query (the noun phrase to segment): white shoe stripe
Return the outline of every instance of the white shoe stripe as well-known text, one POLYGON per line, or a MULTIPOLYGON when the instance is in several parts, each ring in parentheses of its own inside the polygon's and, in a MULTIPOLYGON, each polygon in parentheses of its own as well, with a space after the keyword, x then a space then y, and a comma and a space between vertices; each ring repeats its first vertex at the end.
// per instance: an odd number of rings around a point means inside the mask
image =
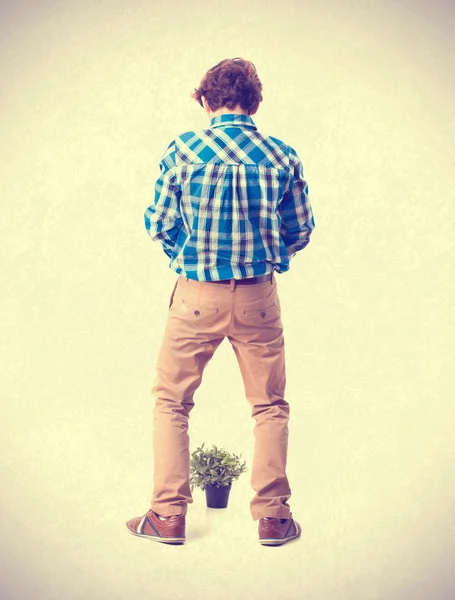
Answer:
POLYGON ((147 514, 146 516, 145 514, 138 525, 137 529, 137 533, 141 533, 141 529, 146 518, 147 518, 147 514))

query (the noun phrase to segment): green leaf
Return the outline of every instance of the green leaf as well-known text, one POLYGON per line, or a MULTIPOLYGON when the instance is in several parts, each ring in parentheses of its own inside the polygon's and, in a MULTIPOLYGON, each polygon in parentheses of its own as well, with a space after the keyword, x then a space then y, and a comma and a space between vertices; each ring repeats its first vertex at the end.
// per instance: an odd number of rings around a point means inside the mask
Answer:
POLYGON ((211 448, 205 448, 205 442, 191 453, 190 470, 190 479, 191 485, 200 487, 203 491, 206 485, 213 485, 220 486, 227 485, 240 476, 246 469, 246 465, 245 461, 241 462, 238 454, 231 454, 225 450, 213 444, 211 448))

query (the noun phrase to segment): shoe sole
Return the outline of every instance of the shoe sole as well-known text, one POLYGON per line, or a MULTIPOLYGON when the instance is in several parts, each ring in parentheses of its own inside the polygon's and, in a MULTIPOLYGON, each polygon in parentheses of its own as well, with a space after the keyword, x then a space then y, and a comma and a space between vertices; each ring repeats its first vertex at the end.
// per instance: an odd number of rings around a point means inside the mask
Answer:
POLYGON ((285 543, 298 538, 301 536, 301 533, 285 538, 260 538, 259 541, 261 545, 275 546, 282 545, 285 543))
POLYGON ((153 536, 145 534, 142 534, 134 532, 129 529, 128 530, 129 533, 138 537, 146 538, 155 541, 168 544, 179 545, 184 544, 186 540, 186 538, 165 538, 157 536, 153 536))

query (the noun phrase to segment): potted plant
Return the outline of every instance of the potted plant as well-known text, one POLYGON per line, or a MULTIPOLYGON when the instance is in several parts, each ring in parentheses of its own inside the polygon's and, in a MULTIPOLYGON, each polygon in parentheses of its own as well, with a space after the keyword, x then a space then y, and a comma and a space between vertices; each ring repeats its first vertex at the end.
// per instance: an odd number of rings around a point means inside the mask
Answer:
POLYGON ((223 449, 219 449, 214 445, 210 449, 204 449, 204 443, 191 454, 190 469, 190 480, 191 492, 197 485, 203 492, 205 489, 207 506, 211 508, 226 508, 231 487, 232 482, 240 476, 246 469, 246 463, 241 461, 239 456, 229 453, 223 449))

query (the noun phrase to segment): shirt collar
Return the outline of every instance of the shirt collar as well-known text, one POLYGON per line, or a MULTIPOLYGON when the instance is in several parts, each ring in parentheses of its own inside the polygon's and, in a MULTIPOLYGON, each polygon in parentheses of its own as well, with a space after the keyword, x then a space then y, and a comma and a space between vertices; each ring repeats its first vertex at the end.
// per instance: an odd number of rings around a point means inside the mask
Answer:
POLYGON ((224 126, 238 126, 249 129, 254 130, 258 130, 253 120, 249 115, 232 113, 227 113, 225 114, 217 115, 211 119, 210 127, 213 128, 224 126))

